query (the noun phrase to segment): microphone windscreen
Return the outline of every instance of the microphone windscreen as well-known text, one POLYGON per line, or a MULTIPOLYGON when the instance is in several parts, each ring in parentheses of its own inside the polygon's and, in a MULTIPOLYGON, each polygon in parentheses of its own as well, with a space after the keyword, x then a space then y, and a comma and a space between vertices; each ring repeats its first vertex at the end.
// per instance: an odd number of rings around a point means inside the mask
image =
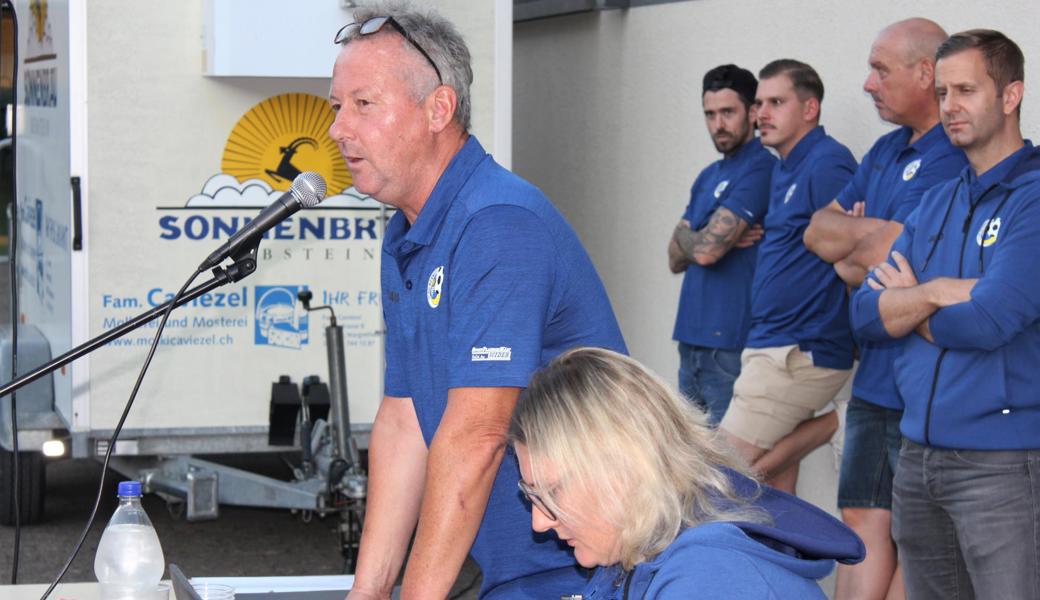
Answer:
POLYGON ((303 208, 310 208, 315 206, 325 198, 327 190, 325 182, 321 175, 315 172, 303 172, 296 177, 293 182, 291 187, 291 191, 293 195, 303 208))

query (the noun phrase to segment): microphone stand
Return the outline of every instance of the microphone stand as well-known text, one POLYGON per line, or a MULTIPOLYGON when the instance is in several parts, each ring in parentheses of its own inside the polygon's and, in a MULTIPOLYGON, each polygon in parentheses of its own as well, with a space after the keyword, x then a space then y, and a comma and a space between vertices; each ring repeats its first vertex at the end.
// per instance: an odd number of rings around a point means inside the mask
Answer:
MULTIPOLYGON (((171 300, 97 336, 0 387, 0 397, 17 390, 51 372, 91 352, 113 340, 120 338, 146 324, 162 314, 170 306, 171 300)), ((213 278, 187 291, 175 305, 179 307, 221 286, 239 281, 253 273, 257 266, 257 250, 262 237, 258 235, 255 240, 246 245, 237 253, 231 257, 234 263, 225 268, 219 266, 212 268, 213 278)))

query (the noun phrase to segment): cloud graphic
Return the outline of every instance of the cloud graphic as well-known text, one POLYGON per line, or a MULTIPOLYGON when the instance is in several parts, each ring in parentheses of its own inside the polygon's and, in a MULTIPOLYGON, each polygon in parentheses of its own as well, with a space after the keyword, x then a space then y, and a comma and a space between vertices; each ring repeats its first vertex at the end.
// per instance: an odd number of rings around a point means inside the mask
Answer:
MULTIPOLYGON (((250 179, 240 183, 234 176, 222 172, 211 177, 205 184, 200 194, 191 197, 186 203, 185 207, 238 207, 263 208, 281 196, 283 192, 274 190, 267 182, 257 179, 250 179)), ((381 204, 370 196, 364 195, 352 187, 328 197, 320 203, 319 208, 378 208, 381 204)))
POLYGON ((265 207, 281 196, 282 192, 275 191, 268 183, 258 179, 251 179, 241 182, 231 175, 221 173, 211 177, 204 186, 201 193, 190 198, 186 203, 186 207, 253 207, 260 208, 265 207))

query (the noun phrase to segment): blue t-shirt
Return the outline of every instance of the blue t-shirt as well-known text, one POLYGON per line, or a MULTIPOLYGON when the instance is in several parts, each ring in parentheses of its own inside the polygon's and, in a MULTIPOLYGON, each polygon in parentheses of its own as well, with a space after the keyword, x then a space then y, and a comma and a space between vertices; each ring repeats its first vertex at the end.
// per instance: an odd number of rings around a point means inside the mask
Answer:
MULTIPOLYGON (((749 248, 733 248, 719 261, 707 268, 691 263, 684 274, 673 338, 678 341, 693 345, 730 350, 743 349, 750 323, 750 290, 757 253, 757 245, 749 248)), ((732 155, 714 163, 700 173, 692 186, 689 203, 683 216, 695 231, 703 228, 718 207, 724 206, 751 225, 761 222, 768 207, 770 177, 775 160, 757 138, 746 143, 732 155)))
MULTIPOLYGON (((912 144, 908 144, 912 134, 912 128, 901 127, 879 138, 863 159, 853 178, 837 197, 837 201, 848 211, 856 201, 865 201, 865 216, 902 223, 917 206, 924 193, 933 186, 956 177, 968 163, 963 151, 951 144, 941 124, 937 124, 912 144)), ((886 342, 858 340, 860 347, 860 364, 854 380, 853 393, 858 398, 891 409, 902 409, 903 403, 896 386, 893 363, 902 351, 903 339, 886 342)))
POLYGON ((814 366, 838 369, 850 369, 853 361, 853 344, 849 327, 848 304, 845 285, 835 274, 833 267, 808 250, 803 243, 803 236, 813 213, 829 204, 854 174, 857 164, 849 149, 827 135, 822 126, 817 126, 800 140, 787 157, 776 164, 772 174, 770 203, 765 222, 765 235, 760 244, 752 289, 752 323, 746 346, 753 348, 775 347, 796 344, 802 350, 811 354, 814 366))
MULTIPOLYGON (((576 346, 596 346, 627 352, 603 285, 573 230, 539 190, 498 165, 472 135, 445 171, 412 226, 400 211, 390 220, 383 245, 382 288, 387 331, 385 392, 388 396, 411 397, 426 444, 432 441, 444 412, 450 387, 526 387, 532 373, 563 351, 576 346)), ((571 553, 552 535, 532 532, 530 511, 515 487, 520 476, 515 456, 508 450, 495 480, 486 511, 471 552, 484 574, 481 597, 553 598, 580 588, 583 580, 571 553), (558 569, 557 577, 545 574, 558 569)))

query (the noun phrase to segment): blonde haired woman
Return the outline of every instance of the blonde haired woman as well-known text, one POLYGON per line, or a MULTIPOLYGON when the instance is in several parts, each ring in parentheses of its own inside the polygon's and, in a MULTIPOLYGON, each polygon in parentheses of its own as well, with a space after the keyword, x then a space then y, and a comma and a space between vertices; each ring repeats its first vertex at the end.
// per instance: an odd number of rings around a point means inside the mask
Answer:
POLYGON ((856 563, 863 557, 863 542, 839 521, 814 506, 751 480, 707 425, 705 414, 692 407, 655 375, 632 359, 604 349, 578 348, 561 355, 535 375, 516 406, 510 434, 521 469, 520 490, 532 504, 532 528, 539 532, 552 529, 560 539, 573 547, 577 563, 589 568, 599 567, 580 596, 584 600, 660 598, 825 598, 816 581, 830 572, 836 560, 856 563))

